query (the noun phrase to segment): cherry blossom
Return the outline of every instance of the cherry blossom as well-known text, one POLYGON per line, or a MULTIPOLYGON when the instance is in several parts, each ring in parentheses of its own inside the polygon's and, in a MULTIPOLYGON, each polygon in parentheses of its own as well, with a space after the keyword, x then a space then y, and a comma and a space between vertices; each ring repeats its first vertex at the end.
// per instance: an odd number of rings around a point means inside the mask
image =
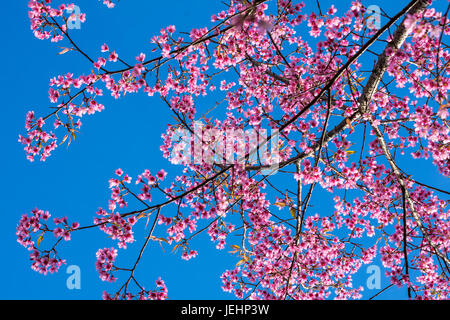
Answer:
MULTIPOLYGON (((168 291, 164 281, 158 278, 155 289, 148 290, 135 277, 134 273, 147 247, 154 243, 170 247, 182 260, 190 260, 203 253, 191 240, 206 233, 217 249, 236 258, 236 266, 222 271, 222 289, 240 299, 362 299, 365 288, 354 280, 365 265, 380 263, 391 286, 381 289, 378 296, 394 285, 404 289, 409 299, 448 299, 450 295, 449 277, 450 223, 446 197, 448 190, 422 182, 414 166, 422 160, 445 179, 450 176, 449 122, 450 54, 446 45, 450 31, 449 9, 441 1, 416 0, 392 15, 378 31, 367 27, 367 10, 360 1, 352 1, 344 11, 334 6, 308 11, 302 2, 282 0, 230 1, 225 8, 204 21, 213 23, 181 32, 173 25, 163 27, 156 35, 149 35, 150 45, 137 52, 129 62, 123 60, 120 49, 96 45, 98 56, 92 58, 72 42, 67 30, 66 4, 55 8, 50 0, 33 0, 29 2, 31 28, 37 38, 63 42, 93 66, 84 73, 59 75, 50 80, 48 95, 53 109, 39 117, 37 110, 28 112, 25 119, 26 136, 18 136, 29 160, 46 160, 59 144, 72 142, 81 128, 83 117, 103 111, 102 97, 105 93, 117 99, 143 91, 152 99, 160 98, 174 119, 162 134, 161 155, 173 164, 181 166, 183 174, 175 175, 167 168, 139 168, 137 177, 118 168, 108 180, 111 196, 98 211, 92 225, 69 224, 66 218, 54 219, 55 229, 46 226, 50 216, 46 211, 33 210, 31 216, 23 216, 17 228, 18 242, 29 250, 34 269, 42 273, 55 272, 66 261, 56 256, 56 244, 69 240, 75 231, 97 228, 111 238, 116 246, 97 250, 96 268, 102 281, 123 282, 115 294, 104 292, 103 299, 166 299, 168 291), (269 138, 277 147, 277 179, 265 171, 269 166, 252 147, 251 138, 229 139, 227 132, 243 132, 250 129, 254 132, 275 131, 280 134, 269 138), (116 257, 137 246, 139 253, 131 267, 118 267, 116 257), (51 235, 58 241, 50 250, 39 249, 40 242, 51 235), (328 197, 335 207, 320 211, 316 197, 328 197), (200 102, 203 97, 213 97, 217 103, 206 112, 200 102), (147 233, 145 240, 134 238, 134 231, 142 223, 147 233), (224 149, 240 156, 240 161, 231 161, 224 149)), ((105 0, 107 8, 115 7, 115 2, 105 0)))

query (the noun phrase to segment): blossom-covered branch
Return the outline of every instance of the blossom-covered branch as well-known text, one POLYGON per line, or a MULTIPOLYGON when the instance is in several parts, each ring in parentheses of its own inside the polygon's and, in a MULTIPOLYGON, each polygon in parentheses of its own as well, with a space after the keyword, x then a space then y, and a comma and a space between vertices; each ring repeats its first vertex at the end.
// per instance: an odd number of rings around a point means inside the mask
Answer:
MULTIPOLYGON (((18 231, 19 242, 33 250, 34 270, 54 272, 64 262, 56 254, 56 246, 73 232, 97 228, 118 243, 116 247, 98 249, 96 267, 102 280, 114 282, 125 273, 125 280, 115 294, 104 293, 104 299, 166 299, 168 292, 164 281, 158 278, 155 289, 147 290, 134 275, 151 242, 169 245, 187 261, 202 253, 193 246, 192 239, 206 232, 219 250, 230 246, 237 259, 236 267, 222 273, 223 289, 239 298, 262 299, 361 299, 363 288, 354 283, 353 276, 362 266, 380 259, 392 284, 375 295, 385 292, 394 285, 405 287, 409 298, 445 299, 450 297, 449 276, 450 226, 446 200, 439 197, 449 191, 421 182, 416 173, 403 171, 398 162, 399 154, 413 161, 424 159, 444 177, 448 178, 450 147, 448 113, 450 58, 447 42, 450 31, 449 4, 444 15, 433 6, 440 1, 412 0, 376 30, 368 26, 368 10, 355 0, 346 12, 338 14, 334 5, 325 11, 317 0, 318 13, 305 11, 304 4, 283 0, 229 1, 225 9, 211 17, 212 27, 194 28, 185 36, 170 25, 151 38, 152 48, 137 53, 136 61, 126 61, 119 56, 119 50, 99 43, 100 57, 92 57, 72 40, 67 30, 66 5, 53 9, 50 0, 33 0, 29 4, 32 28, 37 38, 68 42, 61 54, 76 51, 93 65, 89 73, 77 76, 71 73, 50 79, 49 99, 57 106, 40 118, 31 110, 26 118, 27 135, 18 137, 31 161, 38 155, 44 161, 56 149, 58 139, 71 142, 81 128, 81 117, 103 111, 102 96, 106 92, 117 98, 143 91, 150 97, 159 96, 174 119, 162 135, 161 155, 172 163, 183 166, 182 174, 173 177, 163 169, 157 171, 146 169, 135 179, 118 168, 109 182, 111 196, 107 207, 99 209, 92 225, 80 226, 57 220, 61 226, 53 230, 40 222, 47 214, 33 210, 33 217, 22 217, 18 231), (50 250, 39 251, 31 237, 36 232, 56 234, 58 240, 50 250), (334 200, 334 210, 314 212, 315 196, 321 190, 334 200), (132 267, 119 267, 116 258, 122 251, 136 246, 138 254, 132 267), (152 225, 145 240, 137 247, 133 229, 144 223, 152 225), (204 96, 213 96, 217 103, 205 111, 198 101, 204 96), (47 130, 46 124, 51 118, 56 132, 47 130), (274 179, 275 172, 283 179, 274 179)), ((103 1, 110 8, 114 2, 103 1)))

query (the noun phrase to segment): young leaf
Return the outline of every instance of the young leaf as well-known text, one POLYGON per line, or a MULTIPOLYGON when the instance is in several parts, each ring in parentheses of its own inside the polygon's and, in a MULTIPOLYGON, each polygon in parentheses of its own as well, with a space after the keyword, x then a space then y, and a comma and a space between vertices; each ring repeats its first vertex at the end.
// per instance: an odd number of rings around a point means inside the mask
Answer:
POLYGON ((350 119, 348 118, 345 119, 347 125, 353 130, 354 130, 354 128, 350 119))
POLYGON ((296 208, 292 207, 290 207, 290 212, 291 216, 295 219, 297 218, 297 212, 296 208))
POLYGON ((241 260, 237 262, 236 266, 239 266, 245 263, 246 262, 245 259, 241 259, 241 260))
POLYGON ((286 203, 282 202, 275 202, 274 205, 279 207, 280 209, 286 206, 286 203))
POLYGON ((72 49, 68 48, 64 48, 60 47, 60 48, 64 49, 57 54, 60 55, 61 55, 66 53, 72 49))
POLYGON ((39 246, 43 239, 44 238, 42 234, 41 236, 38 237, 37 242, 38 247, 39 246))

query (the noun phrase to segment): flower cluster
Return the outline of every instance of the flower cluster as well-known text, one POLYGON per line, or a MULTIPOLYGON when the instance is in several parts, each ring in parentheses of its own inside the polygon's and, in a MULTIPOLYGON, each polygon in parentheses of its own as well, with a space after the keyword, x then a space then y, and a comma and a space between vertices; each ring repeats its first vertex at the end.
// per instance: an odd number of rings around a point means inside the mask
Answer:
POLYGON ((126 218, 121 217, 120 213, 109 213, 104 210, 100 208, 96 213, 101 217, 96 217, 93 222, 100 227, 99 228, 113 239, 119 241, 118 244, 119 248, 127 248, 127 243, 131 243, 135 241, 133 234, 132 228, 137 220, 134 216, 126 218))
MULTIPOLYGON (((152 173, 147 169, 134 180, 140 191, 133 191, 131 177, 118 168, 109 183, 111 194, 108 210, 98 209, 95 225, 125 248, 134 241, 133 227, 140 218, 154 219, 149 239, 184 249, 180 257, 188 261, 199 253, 190 248, 191 239, 205 232, 220 250, 230 244, 239 257, 236 267, 222 273, 223 289, 239 298, 266 299, 354 299, 362 297, 362 288, 353 283, 353 277, 364 264, 373 263, 378 255, 392 284, 405 287, 418 298, 448 298, 450 294, 446 265, 450 248, 448 203, 434 194, 447 192, 415 181, 398 157, 429 160, 444 177, 450 175, 449 158, 448 92, 450 88, 450 54, 445 45, 450 29, 449 19, 422 0, 397 24, 390 23, 389 32, 378 34, 367 25, 366 8, 358 1, 353 1, 349 9, 338 16, 334 6, 320 13, 304 13, 304 5, 282 0, 276 2, 277 11, 272 11, 265 2, 232 0, 226 9, 210 18, 217 25, 212 28, 196 28, 178 37, 173 25, 161 29, 150 41, 155 57, 141 51, 132 62, 126 62, 120 52, 103 43, 100 57, 88 57, 93 69, 90 74, 74 77, 71 73, 50 79, 49 99, 57 108, 46 117, 38 118, 30 111, 26 118, 27 137, 19 137, 31 161, 39 154, 44 161, 56 147, 56 134, 42 130, 45 123, 54 118, 54 127, 67 130, 63 140, 74 138, 84 115, 102 111, 105 107, 98 101, 104 91, 117 99, 131 93, 143 92, 150 96, 159 95, 177 122, 168 126, 160 150, 172 163, 184 165, 183 173, 164 189, 167 171, 152 173), (250 137, 231 144, 230 150, 246 159, 243 163, 225 165, 217 158, 207 163, 194 163, 184 154, 185 148, 193 149, 194 157, 208 153, 217 140, 215 135, 206 136, 207 149, 180 137, 180 131, 194 133, 196 118, 206 121, 205 129, 222 128, 239 131, 269 127, 280 132, 278 145, 282 179, 273 179, 262 172, 264 166, 251 163, 250 137), (359 58, 362 45, 371 38, 385 49, 378 54, 376 67, 365 81, 371 65, 359 58), (328 192, 335 206, 317 213, 315 192, 324 197, 328 192), (216 94, 217 104, 203 115, 199 114, 201 97, 216 94), (301 28, 315 38, 313 46, 298 32, 301 28), (140 209, 118 212, 137 202, 140 209), (164 201, 153 204, 160 194, 164 201)), ((49 214, 36 210, 31 217, 23 217, 17 230, 19 242, 31 250, 35 268, 45 273, 57 269, 59 262, 55 250, 39 251, 30 235, 51 232, 60 240, 69 240, 72 229, 65 219, 55 221, 59 226, 51 231, 44 223, 49 214)), ((70 5, 52 9, 49 0, 29 3, 32 28, 38 38, 58 41, 64 38, 66 28, 63 13, 70 5)), ((104 292, 104 299, 167 299, 167 287, 159 278, 155 290, 147 291, 130 277, 123 290, 113 295, 104 292), (136 295, 126 289, 131 280, 140 288, 136 295)), ((104 248, 97 252, 97 268, 103 281, 115 281, 114 271, 131 271, 114 266, 118 250, 104 248)), ((105 6, 114 7, 113 1, 103 0, 105 6)), ((81 49, 73 50, 87 56, 81 49)))
MULTIPOLYGON (((51 0, 29 0, 28 6, 30 10, 28 14, 31 22, 31 28, 33 31, 36 38, 42 40, 51 38, 51 42, 58 42, 64 39, 64 36, 67 31, 67 22, 74 18, 71 16, 64 16, 65 12, 72 12, 74 9, 74 4, 62 4, 57 8, 53 8, 51 5, 51 0), (58 23, 57 18, 62 18, 64 23, 58 23)), ((80 22, 86 22, 86 15, 81 12, 78 18, 80 22)))
POLYGON ((107 6, 109 8, 114 8, 116 4, 111 0, 103 0, 103 4, 107 6))
POLYGON ((117 280, 117 278, 113 276, 112 272, 114 271, 114 262, 117 256, 117 249, 111 248, 105 248, 103 249, 99 249, 96 253, 96 268, 99 274, 100 279, 103 281, 113 282, 117 280))
POLYGON ((56 247, 61 240, 69 241, 71 238, 71 232, 75 230, 79 227, 79 223, 75 222, 69 225, 66 217, 60 218, 54 218, 53 222, 56 226, 54 230, 48 228, 48 221, 51 216, 48 211, 44 211, 36 208, 31 211, 31 215, 23 215, 20 220, 16 230, 17 240, 19 243, 30 251, 30 259, 32 262, 32 269, 45 275, 49 272, 52 273, 57 272, 60 266, 65 264, 65 260, 60 258, 56 250, 56 247), (50 249, 46 250, 40 248, 41 243, 47 233, 53 234, 57 239, 55 243, 50 249))
POLYGON ((40 160, 44 161, 50 156, 52 151, 57 148, 56 137, 52 132, 48 133, 42 130, 43 125, 44 126, 45 122, 42 118, 36 119, 33 111, 27 112, 25 128, 27 129, 27 137, 23 137, 22 135, 19 135, 19 142, 26 146, 23 148, 26 152, 28 160, 33 161, 35 156, 40 155, 40 160))
POLYGON ((164 281, 160 278, 154 282, 156 283, 156 288, 152 290, 146 290, 142 287, 138 293, 134 294, 129 292, 122 294, 117 293, 114 295, 110 295, 108 292, 104 291, 102 296, 104 300, 117 300, 121 298, 128 300, 165 300, 169 297, 167 296, 168 290, 164 281))

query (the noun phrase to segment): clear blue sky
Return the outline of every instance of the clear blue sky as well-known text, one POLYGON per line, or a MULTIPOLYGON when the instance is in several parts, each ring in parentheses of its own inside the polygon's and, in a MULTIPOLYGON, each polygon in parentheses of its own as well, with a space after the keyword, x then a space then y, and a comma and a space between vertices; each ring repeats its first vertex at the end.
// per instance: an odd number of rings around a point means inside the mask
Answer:
MULTIPOLYGON (((61 50, 54 44, 34 38, 30 30, 27 14, 27 1, 4 1, 1 34, 3 43, 0 57, 2 72, 0 83, 2 120, 0 131, 2 182, 0 186, 0 239, 3 253, 0 268, 0 299, 99 299, 103 290, 113 292, 117 285, 109 285, 101 281, 95 269, 95 253, 98 248, 115 246, 115 242, 106 238, 102 231, 92 230, 73 234, 72 241, 63 246, 62 256, 67 259, 67 265, 78 265, 81 269, 81 290, 69 290, 66 286, 66 265, 55 275, 42 276, 31 270, 27 251, 16 242, 15 229, 20 216, 35 207, 50 211, 53 216, 65 216, 84 225, 91 224, 98 207, 106 207, 110 194, 107 182, 117 167, 135 176, 147 168, 153 171, 168 167, 169 175, 174 172, 158 150, 162 141, 160 136, 172 118, 166 107, 157 97, 149 98, 145 94, 127 95, 124 99, 114 100, 106 95, 101 102, 107 107, 103 113, 84 119, 81 133, 68 149, 60 146, 46 162, 27 162, 22 146, 17 142, 18 134, 23 134, 25 114, 29 110, 35 110, 38 115, 45 115, 50 105, 47 94, 49 78, 69 72, 84 73, 91 68, 82 57, 74 53, 56 55, 61 50)), ((87 21, 80 30, 72 31, 74 40, 92 56, 98 56, 101 43, 106 43, 130 62, 141 50, 150 55, 148 41, 164 27, 174 23, 179 31, 187 31, 195 27, 211 26, 210 15, 223 10, 220 0, 204 0, 142 1, 122 0, 116 9, 108 9, 98 1, 78 0, 76 2, 87 15, 87 21)), ((225 269, 233 267, 237 261, 228 257, 228 250, 217 251, 206 236, 197 241, 198 257, 188 262, 182 260, 167 247, 165 254, 157 244, 150 245, 136 275, 150 288, 160 275, 169 287, 169 297, 173 299, 230 299, 234 297, 221 291, 220 275, 225 269)), ((134 262, 139 245, 135 245, 125 252, 121 250, 119 261, 124 267, 134 262)), ((380 4, 389 13, 395 13, 400 5, 393 2, 373 1, 365 5, 380 4)), ((406 290, 395 289, 384 298, 405 298, 406 290)), ((364 266, 354 282, 365 285, 366 275, 364 266)), ((425 174, 426 182, 433 182, 434 176, 425 174)), ((136 239, 141 242, 145 234, 137 232, 136 239)), ((331 1, 321 1, 324 8, 328 8, 331 1)), ((370 296, 376 291, 366 289, 365 296, 370 296)), ((388 284, 388 279, 382 279, 382 287, 388 284)))

